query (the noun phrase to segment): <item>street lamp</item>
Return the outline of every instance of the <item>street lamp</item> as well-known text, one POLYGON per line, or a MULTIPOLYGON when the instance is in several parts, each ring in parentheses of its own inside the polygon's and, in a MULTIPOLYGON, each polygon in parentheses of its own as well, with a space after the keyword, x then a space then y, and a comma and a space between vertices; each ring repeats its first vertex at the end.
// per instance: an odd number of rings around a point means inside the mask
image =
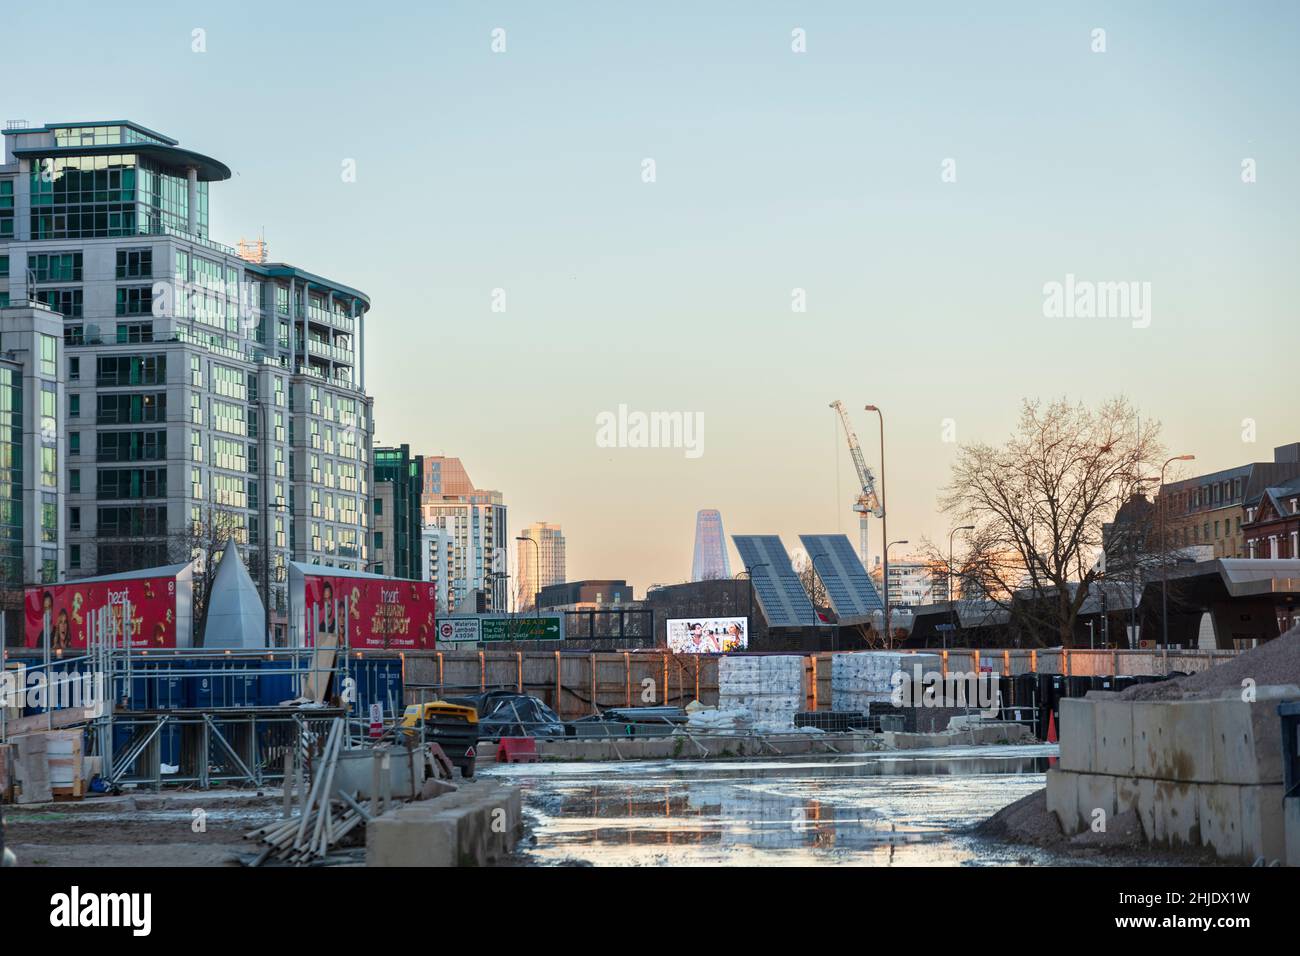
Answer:
MULTIPOLYGON (((810 598, 815 596, 815 587, 817 578, 816 559, 819 557, 830 557, 826 552, 820 552, 814 555, 810 555, 810 561, 813 573, 813 578, 810 598)), ((832 653, 836 650, 838 627, 837 625, 832 632, 832 653)), ((815 626, 820 625, 820 619, 817 613, 816 603, 813 600, 814 615, 819 619, 815 622, 815 626)))
MULTIPOLYGON (((535 566, 533 578, 533 582, 535 586, 540 586, 540 547, 537 540, 529 536, 516 536, 516 541, 526 541, 534 544, 535 556, 535 566)), ((538 596, 538 591, 533 594, 535 616, 537 623, 538 633, 541 634, 540 602, 538 596)))
MULTIPOLYGON (((882 540, 888 542, 887 522, 885 455, 883 420, 883 412, 876 405, 868 404, 863 409, 869 412, 875 412, 879 418, 881 467, 880 486, 880 500, 882 527, 882 540)), ((890 601, 889 596, 889 584, 888 547, 883 555, 884 615, 887 646, 892 646, 890 601)))
POLYGON ((1188 454, 1173 457, 1169 459, 1162 465, 1160 477, 1160 530, 1162 557, 1162 641, 1167 661, 1168 639, 1167 598, 1167 546, 1165 526, 1165 513, 1169 504, 1163 493, 1165 470, 1169 464, 1175 461, 1192 461, 1196 456, 1188 454))
MULTIPOLYGON (((953 541, 955 534, 960 531, 974 531, 976 526, 968 525, 955 528, 950 531, 950 547, 947 571, 950 612, 949 629, 955 633, 954 604, 954 596, 952 576, 953 552, 953 541)), ((946 636, 943 645, 946 649, 946 636)))
MULTIPOLYGON (((902 539, 891 542, 887 542, 885 546, 885 572, 887 575, 888 563, 887 561, 889 548, 896 544, 907 544, 910 542, 906 539, 902 539)), ((888 645, 886 646, 892 646, 892 635, 887 630, 886 634, 888 645)))

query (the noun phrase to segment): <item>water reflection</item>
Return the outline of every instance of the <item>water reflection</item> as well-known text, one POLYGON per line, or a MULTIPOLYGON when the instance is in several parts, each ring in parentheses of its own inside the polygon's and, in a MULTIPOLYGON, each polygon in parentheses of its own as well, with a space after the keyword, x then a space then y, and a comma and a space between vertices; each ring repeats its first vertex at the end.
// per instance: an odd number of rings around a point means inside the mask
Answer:
POLYGON ((1009 848, 986 848, 959 832, 1003 806, 1042 786, 1050 747, 959 749, 951 757, 928 751, 925 757, 891 753, 816 760, 515 765, 494 770, 524 787, 526 806, 538 845, 528 852, 539 862, 582 860, 602 864, 798 864, 802 863, 909 864, 1012 862, 1024 854, 1009 848))

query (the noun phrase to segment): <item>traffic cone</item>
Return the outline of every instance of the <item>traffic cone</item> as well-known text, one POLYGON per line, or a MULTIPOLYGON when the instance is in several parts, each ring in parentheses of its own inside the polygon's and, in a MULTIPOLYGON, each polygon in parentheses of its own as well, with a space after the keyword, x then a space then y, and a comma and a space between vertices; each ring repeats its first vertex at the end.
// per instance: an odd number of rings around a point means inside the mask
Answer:
POLYGON ((1049 722, 1047 736, 1047 742, 1053 744, 1058 743, 1058 739, 1055 721, 1055 717, 1054 712, 1049 712, 1049 722))

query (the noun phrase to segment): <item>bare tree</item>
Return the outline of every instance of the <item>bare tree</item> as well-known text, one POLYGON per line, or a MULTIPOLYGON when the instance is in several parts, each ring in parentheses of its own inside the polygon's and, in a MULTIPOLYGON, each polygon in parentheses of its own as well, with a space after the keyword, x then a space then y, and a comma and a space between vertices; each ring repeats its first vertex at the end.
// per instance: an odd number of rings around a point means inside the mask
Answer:
POLYGON ((981 599, 998 603, 1011 611, 1012 625, 1027 643, 1073 645, 1076 618, 1103 566, 1097 559, 1102 543, 1102 527, 1119 501, 1129 500, 1157 464, 1162 451, 1158 423, 1140 423, 1132 406, 1120 396, 1094 409, 1060 400, 1047 404, 1026 400, 1015 430, 1003 447, 979 443, 961 447, 949 483, 940 495, 940 506, 955 522, 976 526, 964 535, 965 554, 959 574, 964 600, 981 599))
POLYGON ((816 571, 814 559, 801 551, 797 551, 792 562, 793 568, 805 591, 809 596, 815 610, 829 614, 829 602, 825 587, 816 571))

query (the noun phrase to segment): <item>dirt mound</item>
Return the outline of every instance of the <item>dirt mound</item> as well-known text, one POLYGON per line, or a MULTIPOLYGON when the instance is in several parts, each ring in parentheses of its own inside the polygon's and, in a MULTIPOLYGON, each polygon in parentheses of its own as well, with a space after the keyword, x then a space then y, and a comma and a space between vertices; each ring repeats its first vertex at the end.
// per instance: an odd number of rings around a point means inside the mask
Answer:
POLYGON ((1250 679, 1258 686, 1282 684, 1300 684, 1300 628, 1294 628, 1286 634, 1205 671, 1171 680, 1132 686, 1121 693, 1121 699, 1140 700, 1174 700, 1218 697, 1225 690, 1240 690, 1243 680, 1250 679))
POLYGON ((1117 815, 1107 821, 1106 830, 1098 832, 1090 828, 1075 835, 1069 842, 1075 846, 1103 849, 1131 849, 1146 846, 1146 841, 1137 812, 1131 810, 1117 815))
POLYGON ((1002 809, 975 827, 974 832, 979 836, 1044 847, 1057 846, 1066 840, 1055 815, 1046 808, 1046 788, 1034 792, 1002 809))

